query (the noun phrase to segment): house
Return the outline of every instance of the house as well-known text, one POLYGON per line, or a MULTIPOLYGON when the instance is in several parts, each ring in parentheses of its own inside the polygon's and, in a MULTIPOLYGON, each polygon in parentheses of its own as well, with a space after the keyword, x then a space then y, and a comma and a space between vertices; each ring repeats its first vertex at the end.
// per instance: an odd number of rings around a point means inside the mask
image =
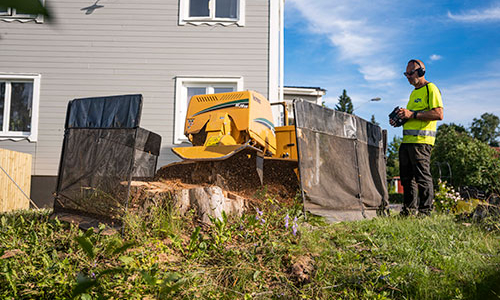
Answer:
POLYGON ((323 100, 322 97, 326 94, 326 90, 320 87, 313 87, 291 86, 284 86, 283 90, 284 92, 284 96, 283 98, 285 102, 290 103, 295 99, 300 98, 313 103, 320 105, 322 105, 323 100))
POLYGON ((143 94, 143 104, 141 126, 162 136, 162 145, 158 167, 177 160, 170 150, 172 146, 187 142, 183 129, 188 100, 192 95, 240 90, 256 90, 272 101, 279 100, 279 84, 283 77, 282 55, 283 51, 283 0, 145 0, 141 1, 123 0, 54 0, 46 1, 55 19, 49 22, 40 16, 24 14, 8 7, 0 10, 0 147, 33 155, 32 174, 32 198, 41 205, 51 206, 60 157, 67 103, 74 98, 127 94, 143 94))
POLYGON ((298 99, 302 99, 314 103, 321 106, 323 102, 322 97, 326 94, 326 90, 322 88, 318 87, 313 87, 291 86, 283 86, 283 101, 286 103, 288 114, 290 124, 294 124, 293 107, 292 109, 293 104, 293 100, 298 99))
POLYGON ((396 176, 388 180, 389 184, 389 191, 391 191, 394 193, 404 194, 404 190, 402 185, 401 180, 399 176, 396 176))

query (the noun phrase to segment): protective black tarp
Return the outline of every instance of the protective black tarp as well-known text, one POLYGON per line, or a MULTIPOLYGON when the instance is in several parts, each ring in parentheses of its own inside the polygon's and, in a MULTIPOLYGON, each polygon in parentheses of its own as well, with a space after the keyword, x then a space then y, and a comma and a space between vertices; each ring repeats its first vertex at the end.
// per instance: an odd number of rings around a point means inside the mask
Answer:
POLYGON ((71 128, 135 128, 139 126, 142 107, 142 95, 137 94, 125 95, 101 97, 83 98, 73 100, 69 102, 65 126, 66 129, 71 128))
POLYGON ((388 205, 388 195, 386 179, 385 151, 386 147, 386 133, 378 126, 356 116, 326 108, 303 100, 297 100, 294 104, 299 161, 301 187, 305 194, 304 201, 304 208, 314 214, 324 216, 333 220, 350 220, 373 216, 378 209, 382 209, 388 205))
POLYGON ((69 214, 90 217, 102 222, 119 226, 123 215, 128 207, 130 184, 131 178, 153 178, 161 144, 161 136, 139 127, 142 99, 142 95, 126 95, 107 97, 78 99, 71 101, 68 107, 64 137, 54 207, 54 214, 69 214))

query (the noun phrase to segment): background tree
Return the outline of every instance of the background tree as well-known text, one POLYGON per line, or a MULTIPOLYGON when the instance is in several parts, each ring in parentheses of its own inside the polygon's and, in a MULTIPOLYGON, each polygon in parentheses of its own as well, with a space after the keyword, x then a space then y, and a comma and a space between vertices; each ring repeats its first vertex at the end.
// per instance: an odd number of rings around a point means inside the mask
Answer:
POLYGON ((432 154, 431 161, 433 168, 433 175, 436 179, 439 175, 436 169, 437 163, 447 163, 451 166, 452 177, 449 181, 454 187, 469 186, 473 186, 485 191, 493 191, 498 192, 500 187, 499 183, 500 179, 500 164, 498 158, 498 153, 486 143, 472 137, 465 132, 457 132, 453 126, 444 124, 438 127, 436 142, 432 154))
POLYGON ((370 122, 378 126, 380 126, 380 123, 376 121, 375 116, 372 114, 370 122))
POLYGON ((401 144, 402 140, 402 138, 395 136, 392 141, 388 146, 387 157, 387 162, 386 166, 387 178, 388 179, 398 176, 399 176, 399 148, 401 144))
POLYGON ((457 133, 461 133, 468 134, 468 132, 466 128, 462 125, 460 124, 451 123, 447 124, 441 124, 438 129, 444 130, 444 128, 451 128, 457 132, 457 133))
POLYGON ((474 118, 472 124, 470 128, 471 135, 475 138, 483 142, 487 143, 491 146, 498 147, 499 145, 497 139, 500 135, 498 128, 500 123, 500 119, 496 115, 489 113, 483 113, 479 119, 474 118))
POLYGON ((347 95, 346 91, 344 88, 342 95, 339 96, 339 101, 335 108, 335 110, 345 112, 347 113, 352 114, 353 110, 353 106, 351 98, 347 95))

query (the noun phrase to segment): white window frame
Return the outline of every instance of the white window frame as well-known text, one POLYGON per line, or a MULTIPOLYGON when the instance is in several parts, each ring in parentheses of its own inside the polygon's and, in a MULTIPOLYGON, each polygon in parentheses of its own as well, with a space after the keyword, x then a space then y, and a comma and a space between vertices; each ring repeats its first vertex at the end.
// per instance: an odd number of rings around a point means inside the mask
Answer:
POLYGON ((184 25, 188 24, 199 25, 205 24, 210 25, 214 25, 218 24, 226 26, 234 24, 238 26, 245 26, 245 4, 246 0, 238 0, 238 10, 237 8, 238 16, 236 19, 228 18, 215 18, 215 4, 216 0, 210 0, 210 10, 211 16, 207 17, 189 17, 189 4, 190 0, 179 0, 179 25, 184 25))
MULTIPOLYGON (((26 22, 34 21, 37 23, 43 23, 44 19, 43 15, 27 14, 17 14, 17 12, 15 8, 7 8, 7 12, 5 13, 0 13, 0 20, 7 21, 5 22, 10 22, 17 21, 25 23, 26 22)), ((43 6, 44 4, 45 6, 45 0, 40 0, 43 6)))
POLYGON ((235 91, 243 91, 244 87, 243 77, 176 77, 175 101, 174 131, 174 139, 173 143, 177 144, 189 142, 188 138, 184 135, 185 115, 186 117, 188 103, 186 100, 188 95, 187 90, 188 87, 204 87, 209 89, 207 93, 213 92, 213 87, 235 87, 235 91))
POLYGON ((7 131, 0 127, 0 140, 15 140, 15 141, 27 139, 31 142, 37 142, 38 127, 40 88, 41 74, 4 74, 0 73, 0 82, 33 82, 33 97, 32 102, 31 125, 31 132, 20 132, 8 131, 8 125, 10 116, 10 100, 11 96, 10 91, 6 89, 4 103, 4 128, 7 123, 7 131))

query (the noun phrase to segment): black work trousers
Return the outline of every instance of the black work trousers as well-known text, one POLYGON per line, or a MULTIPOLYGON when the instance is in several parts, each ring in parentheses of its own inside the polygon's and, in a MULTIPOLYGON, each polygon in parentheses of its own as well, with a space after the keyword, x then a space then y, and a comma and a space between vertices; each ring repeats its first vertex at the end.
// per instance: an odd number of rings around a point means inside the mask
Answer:
POLYGON ((432 176, 430 170, 430 162, 432 146, 428 144, 406 143, 401 143, 399 151, 400 175, 401 181, 404 191, 404 201, 402 213, 407 215, 411 214, 415 214, 417 210, 421 214, 431 214, 434 194, 432 176))

